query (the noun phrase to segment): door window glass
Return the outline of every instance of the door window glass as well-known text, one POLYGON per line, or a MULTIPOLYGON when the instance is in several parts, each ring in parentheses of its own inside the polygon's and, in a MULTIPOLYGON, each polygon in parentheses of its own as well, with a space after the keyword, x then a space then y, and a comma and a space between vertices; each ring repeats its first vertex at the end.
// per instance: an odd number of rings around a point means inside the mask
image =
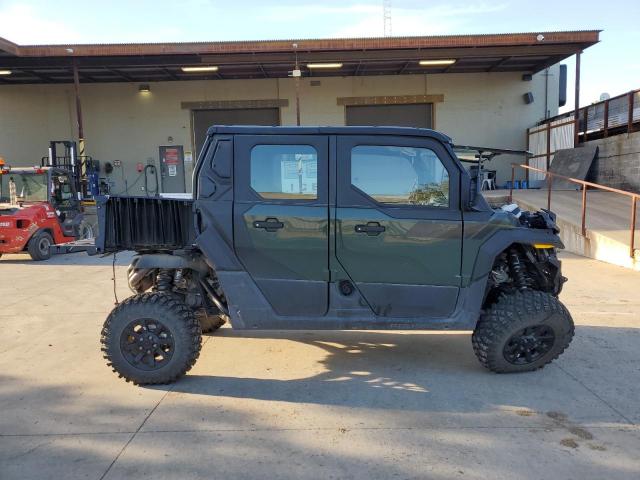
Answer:
POLYGON ((256 145, 251 152, 250 165, 251 187, 262 197, 268 199, 302 199, 311 200, 317 198, 317 151, 310 145, 256 145))
POLYGON ((70 207, 75 200, 70 177, 62 174, 55 174, 52 178, 52 203, 58 208, 70 207))
POLYGON ((449 175, 443 164, 433 150, 425 148, 389 146, 357 146, 352 149, 351 156, 351 184, 356 187, 380 203, 443 207, 449 207, 449 175))

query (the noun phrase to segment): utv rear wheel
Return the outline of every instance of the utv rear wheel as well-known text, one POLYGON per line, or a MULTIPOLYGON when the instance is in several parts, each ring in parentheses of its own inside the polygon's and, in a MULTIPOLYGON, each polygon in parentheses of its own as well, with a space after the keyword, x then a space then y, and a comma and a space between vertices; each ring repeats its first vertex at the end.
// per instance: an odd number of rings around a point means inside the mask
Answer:
POLYGON ((29 240, 27 248, 28 253, 34 261, 40 261, 49 259, 51 256, 51 246, 53 243, 53 238, 47 231, 42 231, 37 233, 29 240))
POLYGON ((539 369, 558 357, 569 346, 574 334, 574 323, 568 311, 557 298, 550 294, 532 290, 527 290, 503 296, 481 315, 472 337, 473 349, 480 362, 487 368, 498 373, 525 372, 539 369))
POLYGON ((163 293, 142 293, 128 298, 114 309, 105 321, 101 336, 102 352, 110 367, 121 377, 138 385, 153 384, 165 384, 175 381, 191 369, 199 355, 201 347, 201 331, 197 320, 189 308, 173 296, 163 293))

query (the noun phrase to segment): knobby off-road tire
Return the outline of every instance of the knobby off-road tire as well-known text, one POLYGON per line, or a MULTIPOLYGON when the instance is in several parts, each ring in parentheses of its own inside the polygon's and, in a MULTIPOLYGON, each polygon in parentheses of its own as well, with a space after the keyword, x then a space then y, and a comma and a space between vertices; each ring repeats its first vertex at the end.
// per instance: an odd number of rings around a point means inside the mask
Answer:
POLYGON ((188 307, 173 296, 164 293, 150 292, 129 297, 115 308, 109 315, 104 324, 101 335, 102 350, 104 357, 115 373, 126 380, 138 385, 171 383, 185 374, 195 363, 200 353, 202 340, 200 326, 192 311, 188 307))
POLYGON ((472 343, 475 354, 481 363, 490 370, 497 373, 525 372, 540 369, 558 357, 569 345, 574 335, 574 324, 570 314, 561 302, 551 294, 532 290, 527 290, 504 296, 481 315, 472 337, 472 343))
POLYGON ((40 261, 49 259, 51 256, 51 247, 53 244, 53 238, 47 231, 39 231, 28 241, 27 250, 29 254, 34 261, 40 261))

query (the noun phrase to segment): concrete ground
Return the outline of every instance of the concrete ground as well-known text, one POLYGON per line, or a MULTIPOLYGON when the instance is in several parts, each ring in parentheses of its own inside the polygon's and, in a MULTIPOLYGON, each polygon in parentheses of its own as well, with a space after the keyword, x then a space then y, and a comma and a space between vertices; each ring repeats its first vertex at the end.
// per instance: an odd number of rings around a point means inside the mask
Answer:
MULTIPOLYGON (((538 372, 516 375, 496 375, 484 370, 474 358, 468 333, 300 332, 235 332, 227 328, 206 338, 201 357, 188 376, 172 386, 137 388, 118 379, 105 365, 98 346, 101 324, 113 304, 110 260, 74 254, 35 264, 23 256, 0 258, 0 366, 0 480, 13 479, 240 478, 284 478, 581 479, 640 479, 640 320, 639 273, 565 253, 564 273, 570 279, 562 295, 578 326, 573 344, 560 359, 538 372)), ((120 299, 128 294, 123 278, 127 258, 120 257, 115 268, 120 299)))

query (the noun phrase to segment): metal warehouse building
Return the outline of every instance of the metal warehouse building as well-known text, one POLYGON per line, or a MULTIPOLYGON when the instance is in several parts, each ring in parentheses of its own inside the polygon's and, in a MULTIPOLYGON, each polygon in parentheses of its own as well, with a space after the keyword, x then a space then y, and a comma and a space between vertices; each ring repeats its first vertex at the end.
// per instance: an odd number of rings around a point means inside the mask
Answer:
MULTIPOLYGON (((100 161, 102 177, 113 193, 144 195, 144 165, 151 164, 161 168, 161 189, 166 192, 190 191, 189 175, 208 126, 218 124, 315 125, 400 125, 434 128, 452 137, 456 143, 519 149, 526 148, 526 129, 544 118, 555 115, 567 92, 559 62, 598 42, 599 31, 578 31, 456 36, 147 44, 21 46, 0 38, 0 154, 9 165, 35 165, 46 155, 50 140, 83 140, 85 153, 100 161), (291 77, 298 70, 301 77, 291 77)), ((510 159, 504 157, 497 166, 499 184, 507 180, 510 159)))

